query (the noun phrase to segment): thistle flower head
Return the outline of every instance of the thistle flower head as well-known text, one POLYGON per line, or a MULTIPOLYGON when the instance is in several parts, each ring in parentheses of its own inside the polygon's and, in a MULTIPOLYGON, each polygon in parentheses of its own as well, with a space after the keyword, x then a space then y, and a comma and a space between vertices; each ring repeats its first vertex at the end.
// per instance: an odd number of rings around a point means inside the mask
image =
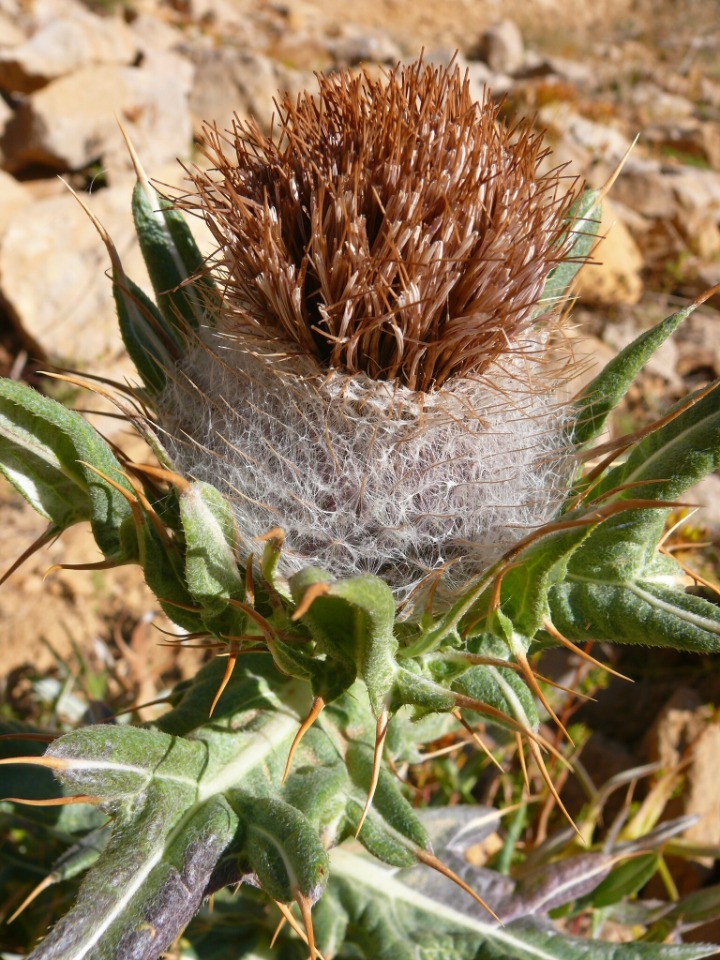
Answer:
POLYGON ((267 137, 255 125, 236 122, 229 138, 208 130, 209 171, 191 173, 193 189, 179 205, 205 217, 219 245, 210 267, 223 291, 222 309, 214 312, 160 400, 160 418, 173 456, 187 472, 222 485, 235 500, 240 535, 248 540, 272 525, 287 531, 287 572, 313 562, 341 576, 365 570, 383 574, 398 588, 450 564, 461 582, 549 514, 567 477, 564 412, 553 397, 545 356, 548 332, 558 313, 550 309, 536 322, 547 274, 568 254, 567 213, 574 197, 558 172, 541 175, 542 140, 526 128, 507 129, 490 102, 475 103, 458 70, 414 65, 380 79, 346 74, 318 78, 319 93, 279 103, 279 129, 267 137))

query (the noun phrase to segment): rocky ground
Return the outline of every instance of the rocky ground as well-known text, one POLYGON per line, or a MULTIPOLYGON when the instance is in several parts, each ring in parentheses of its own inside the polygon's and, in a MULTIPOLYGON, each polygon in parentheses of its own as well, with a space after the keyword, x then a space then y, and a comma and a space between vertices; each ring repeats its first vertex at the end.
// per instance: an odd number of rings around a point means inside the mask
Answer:
MULTIPOLYGON (((94 0, 0 0, 0 370, 58 392, 36 372, 53 364, 97 371, 117 380, 133 376, 116 329, 104 247, 65 184, 73 186, 112 235, 130 275, 142 284, 146 277, 132 234, 129 201, 133 178, 116 119, 125 126, 151 176, 163 183, 182 185, 177 158, 193 163, 207 120, 227 128, 234 114, 270 125, 276 91, 313 87, 313 71, 366 66, 372 70, 423 55, 427 62, 459 62, 480 98, 485 88, 503 101, 505 114, 531 116, 548 131, 554 160, 597 187, 606 182, 637 138, 606 203, 597 265, 584 269, 574 315, 581 351, 601 363, 646 327, 720 280, 720 21, 715 0, 608 0, 602 4, 574 4, 566 0, 366 0, 361 4, 338 0, 94 0)), ((0 649, 8 699, 20 706, 28 671, 51 669, 78 644, 101 661, 118 649, 107 639, 119 633, 141 647, 147 671, 167 668, 153 641, 117 623, 142 624, 152 616, 153 604, 133 569, 104 574, 59 571, 42 580, 49 565, 96 559, 85 532, 74 532, 33 559, 0 592, 0 649)), ((630 399, 626 424, 653 415, 689 388, 720 375, 720 295, 701 308, 656 359, 630 399)), ((675 718, 650 749, 639 733, 627 756, 608 747, 609 763, 637 762, 690 734, 707 697, 719 701, 716 680, 658 712, 673 691, 666 681, 639 723, 647 729, 656 715, 675 718)), ((43 524, 4 486, 0 498, 4 568, 41 532, 43 524)), ((705 834, 720 842, 720 796, 716 785, 694 790, 706 820, 705 834)), ((711 532, 720 521, 720 477, 707 479, 697 495, 709 508, 702 523, 711 532)), ((692 736, 708 738, 704 755, 712 756, 719 727, 707 724, 692 736)), ((140 673, 139 648, 126 655, 140 673)))

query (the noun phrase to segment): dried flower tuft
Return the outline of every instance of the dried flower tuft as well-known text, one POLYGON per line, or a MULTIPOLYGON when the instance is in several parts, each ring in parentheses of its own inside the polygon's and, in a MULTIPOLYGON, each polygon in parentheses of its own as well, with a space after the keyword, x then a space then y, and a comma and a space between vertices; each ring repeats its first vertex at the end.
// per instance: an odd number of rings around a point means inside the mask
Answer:
POLYGON ((574 196, 558 171, 542 175, 538 168, 547 151, 530 129, 503 127, 491 102, 474 103, 460 72, 416 64, 376 81, 365 74, 319 77, 319 94, 281 101, 278 133, 266 138, 255 125, 235 122, 230 138, 208 130, 208 155, 215 168, 191 173, 193 189, 179 205, 206 218, 219 246, 210 268, 223 289, 222 310, 213 313, 160 401, 160 416, 171 454, 188 473, 219 483, 235 498, 240 535, 248 541, 272 525, 287 531, 286 572, 314 562, 339 576, 367 570, 382 574, 399 589, 450 565, 449 586, 460 584, 525 532, 548 518, 567 479, 569 443, 565 434, 565 412, 554 398, 545 345, 558 313, 548 308, 539 324, 535 319, 548 272, 568 255, 567 213, 574 196))
POLYGON ((430 391, 454 377, 481 374, 497 357, 523 348, 522 333, 529 325, 549 270, 565 256, 566 215, 573 196, 555 172, 541 177, 537 167, 548 152, 530 128, 510 129, 498 123, 496 106, 472 101, 468 84, 458 73, 418 65, 391 73, 386 82, 363 75, 319 76, 319 97, 303 95, 295 106, 287 96, 280 106, 280 135, 272 140, 253 125, 235 125, 232 147, 237 159, 227 160, 222 136, 211 130, 209 155, 217 171, 193 176, 197 194, 184 205, 205 215, 220 247, 217 265, 225 280, 227 312, 222 321, 227 331, 295 347, 325 367, 364 373, 377 380, 397 380, 412 390, 430 391))

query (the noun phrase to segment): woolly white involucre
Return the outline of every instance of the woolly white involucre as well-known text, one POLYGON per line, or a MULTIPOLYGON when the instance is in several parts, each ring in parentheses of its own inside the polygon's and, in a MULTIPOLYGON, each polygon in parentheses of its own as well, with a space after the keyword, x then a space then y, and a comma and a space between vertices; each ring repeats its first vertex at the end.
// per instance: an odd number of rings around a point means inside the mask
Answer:
POLYGON ((190 351, 160 400, 160 410, 168 453, 185 474, 215 484, 233 500, 243 550, 257 551, 256 535, 280 526, 287 536, 282 565, 286 576, 308 565, 317 565, 340 577, 366 572, 380 574, 403 596, 430 572, 444 570, 441 594, 464 584, 530 530, 549 520, 567 488, 572 458, 565 411, 549 391, 529 389, 529 360, 509 362, 491 378, 454 380, 452 389, 421 395, 399 385, 334 371, 322 377, 304 357, 278 361, 208 330, 203 342, 190 351))

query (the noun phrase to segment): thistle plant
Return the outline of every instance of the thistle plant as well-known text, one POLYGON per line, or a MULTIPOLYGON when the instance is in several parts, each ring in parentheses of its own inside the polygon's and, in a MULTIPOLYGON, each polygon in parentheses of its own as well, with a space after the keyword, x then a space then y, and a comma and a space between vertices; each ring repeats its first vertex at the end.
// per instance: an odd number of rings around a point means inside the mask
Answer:
MULTIPOLYGON (((7 816, 22 816, 23 804, 51 803, 73 841, 51 878, 86 872, 75 905, 34 950, 33 958, 155 958, 172 945, 208 895, 217 891, 218 916, 235 919, 231 944, 208 946, 201 920, 182 956, 270 957, 519 958, 696 958, 715 952, 704 945, 582 942, 551 927, 547 911, 590 895, 614 870, 616 855, 592 851, 543 869, 546 890, 464 862, 463 848, 498 825, 499 812, 460 807, 433 817, 412 808, 394 771, 419 761, 439 737, 516 740, 542 774, 561 812, 565 812, 545 759, 560 756, 544 721, 560 724, 532 664, 543 647, 560 644, 591 660, 584 641, 635 643, 712 653, 718 646, 720 615, 715 605, 685 590, 686 572, 662 548, 666 517, 689 487, 717 466, 720 455, 720 388, 717 383, 686 398, 648 429, 610 444, 598 444, 609 415, 652 353, 698 305, 693 303, 642 335, 603 370, 578 399, 563 400, 562 385, 574 363, 561 332, 569 285, 595 242, 600 196, 555 172, 541 173, 542 139, 525 128, 503 128, 491 103, 474 104, 459 72, 414 65, 375 81, 366 76, 319 78, 319 93, 281 102, 274 136, 238 122, 227 136, 208 130, 209 171, 190 171, 190 190, 173 204, 158 195, 139 167, 132 212, 154 290, 153 300, 127 277, 111 240, 97 224, 110 253, 120 327, 143 384, 116 393, 117 405, 155 451, 154 464, 133 463, 75 413, 15 382, 0 384, 0 470, 49 522, 40 546, 74 523, 89 522, 104 558, 99 567, 138 563, 163 609, 184 633, 177 642, 203 644, 221 654, 169 697, 169 710, 152 723, 91 726, 69 732, 28 756, 27 740, 6 739, 7 816), (203 261, 180 210, 201 214, 218 241, 215 255, 203 261), (24 772, 35 766, 55 775, 32 786, 24 772)), ((592 845, 594 828, 578 832, 592 845)))

